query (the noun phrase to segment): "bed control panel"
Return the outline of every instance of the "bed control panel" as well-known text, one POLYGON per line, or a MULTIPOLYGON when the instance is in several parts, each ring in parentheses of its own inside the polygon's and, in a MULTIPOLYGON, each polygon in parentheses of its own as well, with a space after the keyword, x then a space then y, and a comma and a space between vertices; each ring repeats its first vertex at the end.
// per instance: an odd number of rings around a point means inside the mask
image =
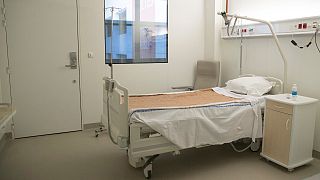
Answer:
POLYGON ((105 90, 109 91, 107 92, 112 92, 115 86, 115 83, 112 79, 108 78, 103 79, 105 80, 105 90))

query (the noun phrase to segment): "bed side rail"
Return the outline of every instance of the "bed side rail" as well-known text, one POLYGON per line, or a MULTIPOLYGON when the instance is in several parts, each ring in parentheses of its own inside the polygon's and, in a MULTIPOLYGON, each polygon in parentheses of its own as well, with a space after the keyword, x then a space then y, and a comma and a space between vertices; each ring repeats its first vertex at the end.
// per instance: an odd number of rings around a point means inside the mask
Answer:
POLYGON ((120 148, 124 148, 128 147, 129 139, 129 135, 128 112, 128 90, 122 86, 116 81, 112 79, 108 78, 104 78, 105 82, 103 102, 104 104, 104 108, 108 109, 103 111, 105 112, 109 112, 109 118, 105 113, 104 116, 111 119, 109 119, 110 131, 111 138, 117 143, 120 148))
POLYGON ((284 88, 283 81, 277 78, 273 77, 263 77, 270 82, 274 83, 273 84, 273 86, 271 90, 270 89, 270 94, 280 94, 284 92, 283 89, 284 91, 283 86, 284 88))

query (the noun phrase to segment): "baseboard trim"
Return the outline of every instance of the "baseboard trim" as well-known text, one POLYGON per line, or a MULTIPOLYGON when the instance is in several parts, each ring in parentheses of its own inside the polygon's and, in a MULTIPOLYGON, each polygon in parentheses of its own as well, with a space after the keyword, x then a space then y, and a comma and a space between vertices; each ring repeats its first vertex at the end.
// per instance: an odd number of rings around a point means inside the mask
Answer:
POLYGON ((102 124, 100 123, 92 123, 88 124, 84 124, 83 127, 84 130, 91 129, 99 128, 102 124))
POLYGON ((314 150, 313 153, 313 157, 319 159, 320 159, 320 152, 314 150))
POLYGON ((0 152, 3 150, 7 142, 8 143, 12 138, 12 133, 5 133, 1 139, 0 140, 0 152))

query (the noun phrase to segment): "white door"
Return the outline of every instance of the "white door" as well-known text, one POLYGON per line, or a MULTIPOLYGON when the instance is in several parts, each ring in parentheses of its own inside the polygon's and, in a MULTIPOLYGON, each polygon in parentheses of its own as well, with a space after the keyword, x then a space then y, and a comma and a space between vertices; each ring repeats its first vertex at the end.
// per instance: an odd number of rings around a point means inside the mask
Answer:
POLYGON ((4 9, 4 5, 2 0, 0 0, 0 103, 9 103, 11 102, 10 95, 10 90, 9 75, 7 72, 8 63, 7 54, 6 35, 5 26, 5 22, 6 22, 5 18, 4 9))
POLYGON ((16 107, 17 113, 14 119, 16 137, 23 137, 56 133, 81 130, 80 92, 79 85, 79 68, 72 69, 64 66, 70 64, 70 52, 74 52, 78 54, 77 7, 77 0, 5 0, 7 19, 8 41, 9 57, 11 72, 12 98, 13 104, 16 107))

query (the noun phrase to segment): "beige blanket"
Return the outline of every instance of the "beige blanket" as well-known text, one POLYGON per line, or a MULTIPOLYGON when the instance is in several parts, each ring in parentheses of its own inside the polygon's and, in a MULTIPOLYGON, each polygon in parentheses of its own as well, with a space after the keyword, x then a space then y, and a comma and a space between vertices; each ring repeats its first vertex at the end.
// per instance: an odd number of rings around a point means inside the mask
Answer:
POLYGON ((181 93, 161 94, 152 95, 130 96, 129 99, 129 110, 133 109, 144 108, 170 107, 183 107, 201 105, 223 102, 230 102, 236 100, 236 99, 219 94, 215 92, 210 88, 211 89, 205 89, 194 91, 189 91, 181 93))

